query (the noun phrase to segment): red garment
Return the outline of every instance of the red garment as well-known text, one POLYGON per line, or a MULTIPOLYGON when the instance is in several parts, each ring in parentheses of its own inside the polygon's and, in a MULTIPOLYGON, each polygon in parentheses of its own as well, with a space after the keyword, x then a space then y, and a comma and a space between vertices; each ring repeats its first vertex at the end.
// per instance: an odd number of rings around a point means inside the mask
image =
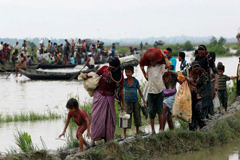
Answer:
MULTIPOLYGON (((111 73, 108 66, 104 66, 100 68, 97 72, 98 75, 101 75, 101 78, 100 79, 98 88, 97 88, 102 95, 114 96, 112 95, 114 95, 114 91, 116 87, 116 82, 113 81, 111 77, 111 73)), ((119 83, 119 86, 122 87, 123 87, 124 81, 123 74, 120 76, 122 77, 119 83)))
POLYGON ((86 117, 90 122, 91 119, 87 112, 86 113, 83 109, 79 109, 78 111, 78 115, 75 117, 70 111, 68 114, 67 120, 68 120, 72 119, 70 118, 73 117, 77 125, 80 126, 84 124, 85 123, 86 125, 86 120, 85 122, 86 117))
POLYGON ((79 125, 76 133, 76 138, 79 139, 79 138, 78 134, 81 133, 82 135, 87 128, 87 124, 85 123, 83 123, 80 127, 79 125))
MULTIPOLYGON (((140 66, 148 66, 152 65, 149 63, 152 61, 157 61, 161 64, 165 64, 165 61, 163 55, 159 49, 153 48, 151 48, 147 50, 142 57, 140 62, 140 66)), ((167 53, 167 50, 161 50, 165 53, 167 53)))

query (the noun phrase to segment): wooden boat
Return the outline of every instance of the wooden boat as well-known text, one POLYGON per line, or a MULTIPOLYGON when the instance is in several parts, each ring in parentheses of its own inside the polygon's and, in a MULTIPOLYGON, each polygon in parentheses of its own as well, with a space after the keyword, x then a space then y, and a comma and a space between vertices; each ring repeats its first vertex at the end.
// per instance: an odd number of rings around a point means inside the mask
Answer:
MULTIPOLYGON (((11 62, 7 62, 9 61, 0 63, 0 72, 10 72, 15 71, 14 68, 15 70, 15 65, 11 62)), ((33 64, 33 65, 26 67, 29 69, 37 69, 38 68, 38 64, 33 64)))
POLYGON ((82 71, 78 71, 72 72, 53 72, 38 70, 33 69, 29 69, 23 70, 24 69, 19 69, 19 73, 20 73, 29 78, 33 80, 70 80, 73 76, 76 80, 78 74, 79 75, 82 72, 84 73, 95 72, 98 70, 99 66, 96 66, 95 68, 82 71))
MULTIPOLYGON (((72 68, 76 67, 76 64, 59 65, 53 64, 41 63, 39 64, 37 63, 33 63, 32 65, 27 67, 29 69, 36 69, 40 68, 45 69, 50 69, 65 68, 72 68)), ((0 72, 12 72, 10 71, 14 70, 15 66, 12 62, 6 61, 8 62, 1 62, 0 65, 0 72)))
POLYGON ((40 63, 37 68, 47 69, 51 69, 64 68, 72 68, 76 67, 76 64, 70 64, 62 65, 54 64, 40 63))

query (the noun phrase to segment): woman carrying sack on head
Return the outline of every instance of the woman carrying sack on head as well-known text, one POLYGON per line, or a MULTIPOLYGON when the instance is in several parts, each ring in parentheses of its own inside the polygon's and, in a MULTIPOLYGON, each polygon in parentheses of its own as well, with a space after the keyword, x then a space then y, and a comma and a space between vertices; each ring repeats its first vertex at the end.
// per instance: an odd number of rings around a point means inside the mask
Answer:
POLYGON ((118 58, 117 57, 113 57, 109 62, 109 66, 104 66, 99 69, 96 73, 101 76, 99 83, 99 85, 94 93, 94 95, 92 107, 92 114, 91 131, 93 139, 93 141, 97 141, 103 139, 104 139, 106 143, 107 141, 115 139, 114 138, 114 134, 116 125, 116 116, 114 98, 115 90, 118 85, 121 89, 122 97, 122 103, 121 110, 125 109, 124 108, 124 101, 123 86, 124 80, 122 72, 120 68, 120 62, 118 58))

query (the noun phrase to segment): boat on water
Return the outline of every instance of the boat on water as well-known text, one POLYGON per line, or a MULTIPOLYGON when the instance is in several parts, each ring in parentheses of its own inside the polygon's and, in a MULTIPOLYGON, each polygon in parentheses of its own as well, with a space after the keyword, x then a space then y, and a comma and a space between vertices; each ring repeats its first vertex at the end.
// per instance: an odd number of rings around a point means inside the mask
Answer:
MULTIPOLYGON (((15 71, 15 65, 11 62, 7 62, 9 61, 0 63, 0 72, 10 72, 15 71)), ((31 66, 27 66, 28 69, 37 69, 39 64, 32 64, 31 66)))
MULTIPOLYGON (((77 66, 77 64, 71 64, 61 65, 55 64, 39 63, 33 63, 32 65, 27 67, 29 69, 36 69, 40 68, 45 69, 51 69, 66 68, 73 68, 77 66)), ((11 62, 7 62, 9 61, 1 63, 0 64, 0 72, 10 72, 14 70, 15 69, 15 65, 11 62)))
POLYGON ((96 67, 92 69, 88 69, 83 71, 67 72, 56 72, 40 70, 32 69, 25 69, 27 70, 22 69, 18 69, 19 73, 20 73, 29 78, 33 80, 66 80, 77 79, 77 75, 81 74, 79 73, 83 73, 96 72, 98 70, 99 66, 96 66, 96 67))
POLYGON ((54 64, 50 64, 40 63, 37 68, 47 69, 51 69, 64 68, 73 68, 77 66, 76 64, 70 64, 62 65, 54 64))

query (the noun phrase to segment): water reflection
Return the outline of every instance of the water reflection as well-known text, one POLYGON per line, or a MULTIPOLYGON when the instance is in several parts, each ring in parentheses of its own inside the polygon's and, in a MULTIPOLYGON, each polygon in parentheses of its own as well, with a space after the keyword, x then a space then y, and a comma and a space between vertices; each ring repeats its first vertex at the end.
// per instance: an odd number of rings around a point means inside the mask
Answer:
POLYGON ((201 151, 188 153, 168 156, 160 158, 156 158, 155 160, 174 160, 178 159, 183 160, 239 160, 240 143, 240 139, 236 140, 232 143, 226 144, 219 146, 213 147, 215 148, 205 149, 201 151))

